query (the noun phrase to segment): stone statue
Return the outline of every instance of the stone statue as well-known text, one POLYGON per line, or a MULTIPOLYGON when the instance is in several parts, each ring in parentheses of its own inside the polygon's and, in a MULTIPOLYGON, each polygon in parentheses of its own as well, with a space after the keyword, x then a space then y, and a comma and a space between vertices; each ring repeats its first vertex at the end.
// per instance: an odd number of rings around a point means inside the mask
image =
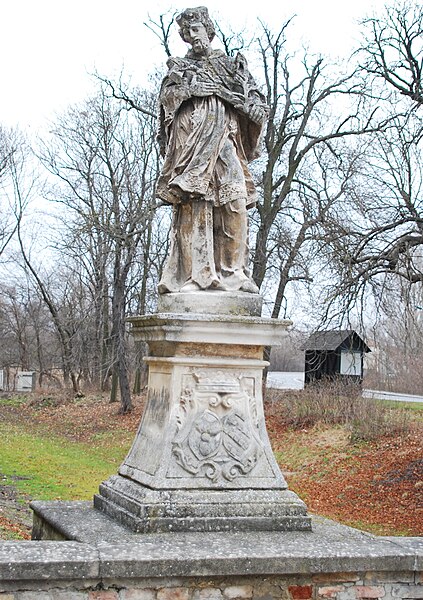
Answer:
POLYGON ((160 111, 159 141, 165 158, 156 193, 165 203, 173 204, 173 215, 170 251, 159 286, 159 293, 216 290, 258 293, 258 289, 252 280, 248 268, 248 209, 255 205, 256 191, 247 163, 257 157, 261 132, 268 112, 264 97, 260 92, 248 70, 245 58, 239 53, 234 59, 221 51, 212 49, 210 44, 216 33, 205 6, 185 10, 176 18, 182 39, 192 47, 184 58, 168 58, 168 72, 163 81, 159 97, 160 111))

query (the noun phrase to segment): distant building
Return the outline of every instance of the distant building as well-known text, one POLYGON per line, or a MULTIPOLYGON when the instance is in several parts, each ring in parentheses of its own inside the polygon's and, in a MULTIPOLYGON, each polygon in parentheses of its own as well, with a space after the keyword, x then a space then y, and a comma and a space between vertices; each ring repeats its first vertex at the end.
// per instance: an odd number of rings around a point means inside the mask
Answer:
POLYGON ((22 371, 19 366, 9 366, 3 369, 0 369, 0 391, 27 392, 31 392, 35 390, 36 384, 35 378, 36 374, 35 371, 22 371))
POLYGON ((359 382, 363 380, 363 366, 364 354, 371 351, 361 337, 353 330, 333 330, 329 331, 319 331, 314 333, 307 339, 302 348, 305 352, 305 384, 326 378, 346 378, 359 382))

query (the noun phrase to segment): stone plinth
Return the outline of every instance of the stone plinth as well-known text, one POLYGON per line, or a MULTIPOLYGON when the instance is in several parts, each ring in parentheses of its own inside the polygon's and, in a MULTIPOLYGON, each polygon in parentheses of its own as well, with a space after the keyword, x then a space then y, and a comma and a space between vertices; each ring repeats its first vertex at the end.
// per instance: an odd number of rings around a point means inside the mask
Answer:
POLYGON ((274 458, 265 427, 262 398, 263 348, 268 345, 280 344, 289 322, 262 318, 256 315, 261 309, 261 298, 255 295, 203 292, 195 294, 170 294, 162 297, 159 309, 167 311, 130 319, 135 340, 148 342, 150 356, 146 359, 149 366, 148 400, 144 415, 134 442, 117 475, 102 484, 94 500, 95 507, 135 531, 153 532, 159 531, 290 530, 309 530, 311 525, 305 506, 294 493, 290 492, 274 458), (195 305, 199 307, 197 313, 191 312, 195 305), (234 315, 237 303, 240 314, 234 315), (208 313, 214 306, 215 314, 208 313))

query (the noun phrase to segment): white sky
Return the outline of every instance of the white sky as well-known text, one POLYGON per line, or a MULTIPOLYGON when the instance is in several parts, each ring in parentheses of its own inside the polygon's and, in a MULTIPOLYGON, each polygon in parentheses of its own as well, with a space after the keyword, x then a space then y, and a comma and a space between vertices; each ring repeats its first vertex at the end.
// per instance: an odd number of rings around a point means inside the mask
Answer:
MULTIPOLYGON (((101 75, 112 78, 124 68, 125 74, 131 75, 133 84, 142 83, 148 73, 166 60, 155 37, 144 25, 149 13, 154 18, 172 8, 181 9, 202 4, 207 6, 212 17, 238 31, 245 26, 253 28, 258 17, 275 30, 290 16, 297 15, 289 37, 308 44, 311 50, 335 56, 348 54, 359 35, 357 20, 383 8, 384 0, 355 0, 351 1, 327 0, 245 0, 216 0, 187 2, 156 0, 149 2, 136 0, 5 0, 1 6, 0 47, 1 65, 0 124, 11 126, 18 125, 36 130, 69 104, 82 99, 90 90, 92 81, 89 75, 96 69, 101 75)), ((186 47, 179 41, 174 54, 183 55, 186 47)))

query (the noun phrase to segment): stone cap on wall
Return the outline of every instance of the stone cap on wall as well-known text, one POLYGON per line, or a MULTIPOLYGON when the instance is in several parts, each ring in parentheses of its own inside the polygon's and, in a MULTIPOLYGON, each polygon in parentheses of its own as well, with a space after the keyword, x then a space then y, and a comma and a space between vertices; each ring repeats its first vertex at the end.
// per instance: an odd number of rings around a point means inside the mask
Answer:
MULTIPOLYGON (((103 581, 117 578, 134 579, 138 578, 249 575, 285 575, 327 573, 342 573, 376 571, 416 572, 423 571, 423 538, 378 537, 317 517, 313 517, 313 532, 263 532, 134 534, 93 509, 91 503, 79 502, 77 507, 71 502, 67 515, 67 531, 62 531, 63 536, 82 529, 78 524, 83 519, 85 524, 84 533, 80 535, 81 541, 29 541, 0 543, 0 581, 68 580, 103 581)), ((34 512, 55 511, 54 503, 33 502, 34 512)), ((63 503, 58 501, 61 511, 61 522, 63 527, 63 503)), ((49 514, 49 521, 54 523, 54 514, 49 514)))

